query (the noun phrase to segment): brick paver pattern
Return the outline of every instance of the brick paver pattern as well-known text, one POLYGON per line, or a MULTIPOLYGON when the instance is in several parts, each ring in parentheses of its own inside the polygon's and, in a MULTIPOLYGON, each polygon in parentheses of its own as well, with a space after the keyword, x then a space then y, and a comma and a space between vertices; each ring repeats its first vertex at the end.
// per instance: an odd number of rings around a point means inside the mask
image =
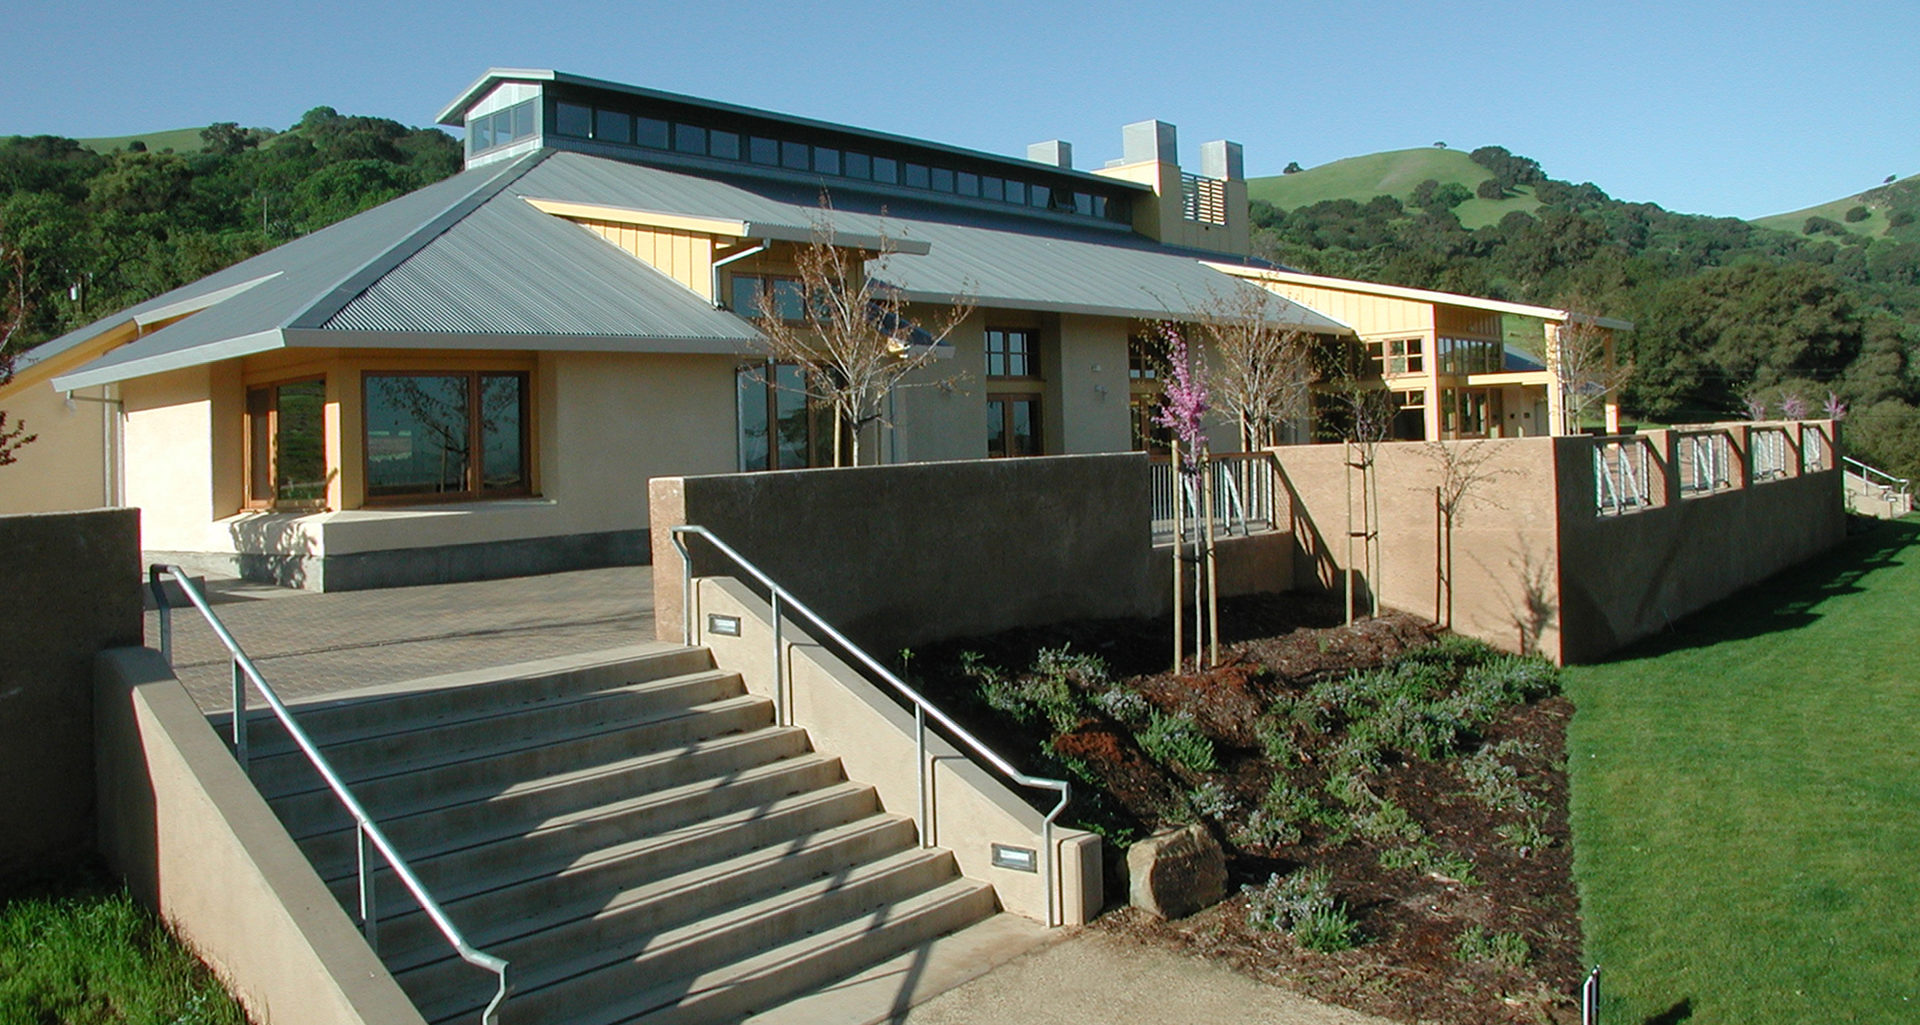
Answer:
MULTIPOLYGON (((273 688, 287 701, 338 691, 654 640, 651 567, 639 566, 465 583, 334 593, 316 593, 227 580, 207 581, 212 606, 273 688)), ((175 672, 205 712, 230 708, 231 673, 226 651, 198 611, 189 606, 173 612, 175 672)), ((158 613, 147 611, 147 644, 158 647, 158 613)))

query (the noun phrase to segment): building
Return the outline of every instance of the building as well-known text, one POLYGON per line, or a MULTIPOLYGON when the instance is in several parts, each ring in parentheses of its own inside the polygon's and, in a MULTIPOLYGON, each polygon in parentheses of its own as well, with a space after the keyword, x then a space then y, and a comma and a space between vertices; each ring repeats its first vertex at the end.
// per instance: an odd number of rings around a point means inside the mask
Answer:
MULTIPOLYGON (((438 118, 467 132, 465 172, 92 324, 34 350, 0 398, 42 433, 13 476, 36 484, 0 498, 0 512, 131 504, 143 510, 143 548, 186 565, 331 591, 645 561, 647 554, 646 480, 656 476, 822 466, 834 431, 792 385, 796 368, 772 366, 749 315, 758 296, 790 287, 796 254, 830 224, 834 244, 877 259, 867 267, 922 311, 969 302, 974 311, 947 341, 951 358, 890 397, 885 422, 861 443, 890 462, 1122 451, 1146 445, 1142 424, 1159 388, 1135 338, 1146 321, 1202 319, 1249 279, 1268 288, 1261 315, 1326 341, 1358 337, 1386 348, 1387 383, 1402 395, 1461 396, 1536 386, 1534 376, 1454 374, 1445 362, 1419 360, 1461 337, 1499 345, 1448 318, 1509 305, 1308 279, 1253 262, 1240 148, 1224 139, 1202 145, 1200 174, 1179 167, 1175 127, 1155 120, 1124 126, 1121 157, 1094 171, 1074 168, 1070 144, 1049 140, 1017 159, 555 72, 491 69, 438 118), (1396 304, 1429 310, 1416 330, 1373 315, 1396 304), (1351 312, 1333 284, 1374 290, 1351 312)), ((1425 437, 1466 432, 1477 420, 1440 418, 1428 402, 1425 437)), ((1219 424, 1216 448, 1238 447, 1231 426, 1219 424)))

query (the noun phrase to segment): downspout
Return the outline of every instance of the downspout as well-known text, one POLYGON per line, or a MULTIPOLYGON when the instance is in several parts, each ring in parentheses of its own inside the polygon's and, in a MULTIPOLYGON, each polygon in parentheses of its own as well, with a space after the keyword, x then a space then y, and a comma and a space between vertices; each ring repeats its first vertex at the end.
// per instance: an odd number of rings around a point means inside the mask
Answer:
POLYGON ((120 493, 119 423, 124 414, 124 401, 112 395, 112 384, 102 385, 102 395, 98 397, 81 395, 72 390, 66 391, 65 398, 68 409, 76 409, 75 403, 82 401, 98 403, 102 405, 102 483, 103 507, 112 508, 118 506, 120 493))
POLYGON ((717 309, 725 306, 722 300, 720 284, 720 271, 722 267, 737 261, 765 252, 771 245, 771 240, 763 239, 747 249, 715 261, 711 265, 710 271, 711 275, 711 304, 717 309))

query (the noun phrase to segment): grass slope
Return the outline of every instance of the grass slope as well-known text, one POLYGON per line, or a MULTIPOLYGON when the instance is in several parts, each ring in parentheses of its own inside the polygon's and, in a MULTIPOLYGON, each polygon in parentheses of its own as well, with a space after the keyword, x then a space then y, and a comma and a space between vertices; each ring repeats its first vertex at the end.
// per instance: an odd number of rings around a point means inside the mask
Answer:
POLYGON ((1563 678, 1578 707, 1568 737, 1575 861, 1589 956, 1607 972, 1605 1021, 1686 1021, 1693 1025, 1920 1021, 1920 817, 1920 773, 1915 772, 1913 726, 1920 714, 1911 660, 1920 640, 1920 519, 1878 526, 1819 559, 1682 621, 1675 630, 1602 665, 1569 670, 1563 678))
POLYGON ((201 152, 204 148, 200 126, 115 137, 85 138, 77 140, 82 147, 97 153, 109 153, 123 149, 136 140, 144 142, 149 151, 158 152, 169 149, 179 153, 201 152))
MULTIPOLYGON (((1455 181, 1471 191, 1492 175, 1487 169, 1473 162, 1466 152, 1434 147, 1391 151, 1346 158, 1289 175, 1249 179, 1249 198, 1264 200, 1285 211, 1332 199, 1351 199, 1361 203, 1378 195, 1391 195, 1405 202, 1420 183, 1431 178, 1443 184, 1455 181)), ((1500 200, 1470 199, 1455 209, 1463 225, 1472 229, 1494 223, 1511 210, 1531 211, 1540 205, 1526 188, 1519 195, 1500 200)))
POLYGON ((1895 182, 1857 194, 1799 210, 1752 219, 1751 224, 1801 235, 1807 218, 1818 216, 1837 222, 1853 234, 1879 238, 1889 234, 1889 215, 1898 210, 1909 210, 1920 213, 1920 188, 1905 177, 1895 182), (1843 219, 1849 208, 1865 205, 1871 213, 1865 220, 1849 223, 1843 219))

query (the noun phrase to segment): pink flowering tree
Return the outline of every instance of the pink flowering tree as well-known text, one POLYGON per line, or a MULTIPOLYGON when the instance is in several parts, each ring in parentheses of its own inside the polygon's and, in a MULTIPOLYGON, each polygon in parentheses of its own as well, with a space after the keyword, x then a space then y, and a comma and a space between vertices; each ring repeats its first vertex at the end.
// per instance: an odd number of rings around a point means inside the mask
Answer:
POLYGON ((1759 421, 1766 419, 1767 404, 1758 394, 1750 394, 1743 400, 1748 419, 1752 421, 1759 421))
POLYGON ((1204 371, 1192 354, 1183 333, 1172 322, 1161 322, 1156 329, 1165 343, 1170 366, 1168 382, 1164 388, 1165 400, 1154 418, 1155 425, 1170 429, 1183 447, 1181 472, 1191 475, 1198 473, 1205 445, 1204 416, 1210 408, 1209 397, 1204 371))
POLYGON ((1823 409, 1827 418, 1837 423, 1845 419, 1848 413, 1848 405, 1839 399, 1836 393, 1830 391, 1823 405, 1823 409))
POLYGON ((1790 392, 1782 394, 1779 401, 1780 411, 1783 419, 1793 421, 1804 419, 1808 412, 1808 404, 1804 397, 1797 393, 1790 392))

